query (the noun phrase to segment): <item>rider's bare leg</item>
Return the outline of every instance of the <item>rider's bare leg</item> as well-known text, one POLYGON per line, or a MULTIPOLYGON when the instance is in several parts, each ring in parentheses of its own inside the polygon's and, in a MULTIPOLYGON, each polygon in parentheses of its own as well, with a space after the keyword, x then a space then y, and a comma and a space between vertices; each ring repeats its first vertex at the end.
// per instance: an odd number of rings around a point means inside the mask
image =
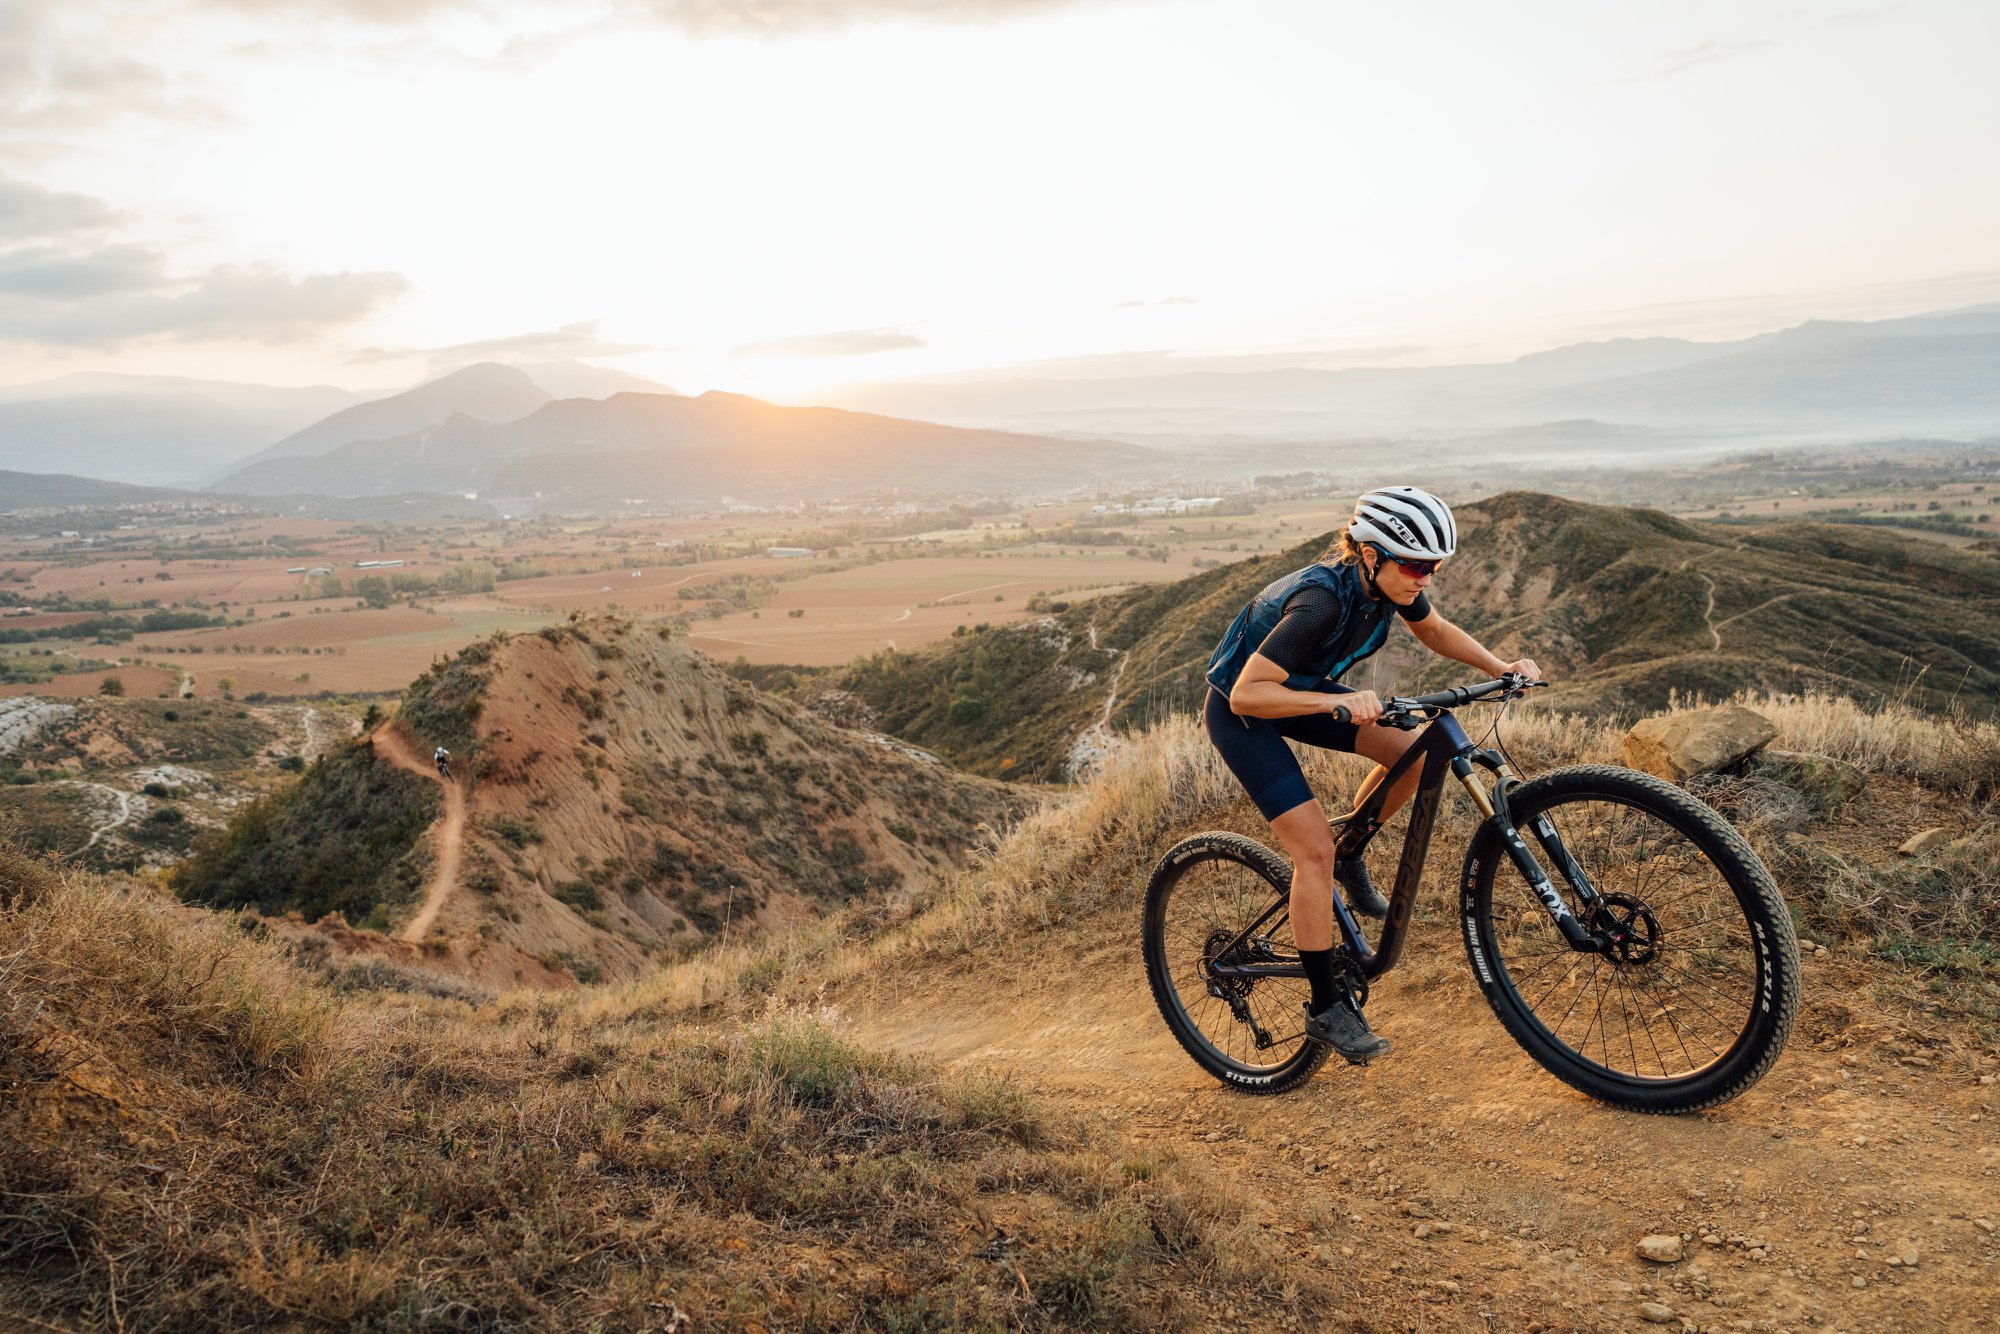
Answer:
MULTIPOLYGON (((1357 752, 1377 762, 1376 767, 1363 779, 1356 792, 1352 809, 1358 809, 1385 779, 1389 769, 1414 743, 1417 733, 1370 726, 1359 729, 1356 741, 1357 752)), ((1412 764, 1387 795, 1379 818, 1384 822, 1411 799, 1421 780, 1421 766, 1412 764)))
POLYGON ((1307 801, 1271 820, 1271 826, 1294 865, 1290 896, 1290 915, 1295 942, 1301 950, 1325 950, 1333 947, 1332 891, 1335 848, 1331 831, 1318 801, 1307 801))
POLYGON ((1291 926, 1301 965, 1313 993, 1305 1005, 1307 1033, 1316 1041, 1329 1043, 1349 1061, 1363 1063, 1388 1050, 1388 1043, 1372 1033, 1347 987, 1334 955, 1332 904, 1335 851, 1332 834, 1318 801, 1309 799, 1271 821, 1272 827, 1294 863, 1290 900, 1291 926))

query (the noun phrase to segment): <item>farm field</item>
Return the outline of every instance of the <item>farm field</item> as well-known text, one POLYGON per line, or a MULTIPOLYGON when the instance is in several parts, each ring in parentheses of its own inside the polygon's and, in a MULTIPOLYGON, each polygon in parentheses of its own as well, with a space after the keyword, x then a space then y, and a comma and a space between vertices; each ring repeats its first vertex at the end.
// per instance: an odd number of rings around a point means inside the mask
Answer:
POLYGON ((170 693, 175 681, 174 673, 167 668, 124 664, 101 669, 57 673, 45 682, 0 684, 0 697, 31 695, 45 697, 78 698, 98 695, 105 678, 116 678, 122 683, 124 695, 140 697, 160 696, 170 693))
POLYGON ((113 668, 59 673, 47 683, 0 686, 0 693, 96 694, 105 674, 119 675, 129 695, 278 699, 398 691, 439 657, 497 631, 520 632, 597 611, 685 620, 691 643, 713 656, 763 663, 833 664, 888 648, 911 650, 980 623, 1005 624, 1044 614, 1050 602, 1071 601, 1244 558, 1338 525, 1348 502, 1329 498, 1259 498, 1236 513, 1123 514, 1082 502, 1012 511, 866 514, 826 506, 786 512, 519 522, 467 519, 402 526, 239 514, 204 524, 181 521, 67 537, 0 536, 0 596, 14 612, 0 626, 33 635, 75 624, 78 637, 32 641, 113 668), (133 623, 122 637, 96 638, 86 624, 110 617, 133 623), (182 624, 151 630, 136 623, 150 613, 174 613, 182 624), (770 556, 770 547, 804 548, 806 556, 770 556))

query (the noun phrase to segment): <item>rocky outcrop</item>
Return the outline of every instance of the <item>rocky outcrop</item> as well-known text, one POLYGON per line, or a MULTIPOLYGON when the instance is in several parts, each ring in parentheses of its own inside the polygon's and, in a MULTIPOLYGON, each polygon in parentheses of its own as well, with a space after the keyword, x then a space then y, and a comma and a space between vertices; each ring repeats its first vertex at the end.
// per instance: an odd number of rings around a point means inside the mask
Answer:
POLYGON ((1677 783, 1734 765, 1765 747, 1776 735, 1776 727, 1768 718, 1744 706, 1731 704, 1709 709, 1680 712, 1640 720, 1623 739, 1624 761, 1632 767, 1677 783))

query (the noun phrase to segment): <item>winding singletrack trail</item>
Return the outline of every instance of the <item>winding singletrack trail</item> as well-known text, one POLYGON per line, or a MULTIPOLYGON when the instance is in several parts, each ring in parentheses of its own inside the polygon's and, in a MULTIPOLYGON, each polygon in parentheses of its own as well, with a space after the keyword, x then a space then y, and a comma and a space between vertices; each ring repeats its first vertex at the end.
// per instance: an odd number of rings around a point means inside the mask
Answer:
POLYGON ((1141 878, 1048 929, 986 944, 944 966, 930 959, 868 970, 833 999, 860 1039, 1019 1079, 1061 1103, 1108 1117, 1139 1143, 1202 1159, 1249 1201, 1253 1223, 1295 1256, 1321 1265, 1350 1296, 1342 1329, 1496 1332, 1665 1328, 1680 1331, 1920 1331, 2000 1328, 2000 1218, 1993 1204, 2000 1165, 1993 1050, 1877 1009, 1868 965, 1835 952, 1806 958, 1807 991, 1788 1051, 1762 1082, 1724 1108, 1674 1119, 1631 1115, 1588 1100, 1543 1072, 1508 1038, 1470 980, 1449 901, 1417 919, 1404 963, 1378 982, 1369 1016, 1397 1047, 1365 1071, 1332 1061, 1299 1091, 1267 1099, 1229 1091, 1200 1071, 1172 1040, 1149 995, 1137 944, 1141 878), (1634 1253, 1640 1237, 1669 1232, 1686 1237, 1682 1262, 1654 1265, 1634 1253))
POLYGON ((373 735, 379 751, 397 765, 443 787, 445 810, 436 830, 436 862, 419 911, 397 935, 401 940, 419 942, 428 934, 457 879, 465 820, 464 791, 458 783, 444 781, 430 764, 419 757, 394 723, 379 728, 373 735))
POLYGON ((1701 576, 1706 585, 1706 601, 1703 615, 1706 626, 1712 638, 1712 650, 1719 651, 1722 646, 1718 625, 1714 618, 1716 599, 1716 584, 1714 579, 1703 572, 1701 576))

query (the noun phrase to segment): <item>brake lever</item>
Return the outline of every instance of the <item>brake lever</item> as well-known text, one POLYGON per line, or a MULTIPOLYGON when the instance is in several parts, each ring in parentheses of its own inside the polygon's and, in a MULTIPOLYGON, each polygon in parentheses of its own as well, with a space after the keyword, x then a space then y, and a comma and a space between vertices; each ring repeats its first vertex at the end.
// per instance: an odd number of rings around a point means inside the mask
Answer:
POLYGON ((1498 679, 1508 683, 1506 688, 1498 698, 1500 702, 1509 702, 1518 698, 1528 690, 1535 688, 1546 688, 1550 683, 1544 679, 1530 680, 1517 673, 1503 673, 1498 679))

